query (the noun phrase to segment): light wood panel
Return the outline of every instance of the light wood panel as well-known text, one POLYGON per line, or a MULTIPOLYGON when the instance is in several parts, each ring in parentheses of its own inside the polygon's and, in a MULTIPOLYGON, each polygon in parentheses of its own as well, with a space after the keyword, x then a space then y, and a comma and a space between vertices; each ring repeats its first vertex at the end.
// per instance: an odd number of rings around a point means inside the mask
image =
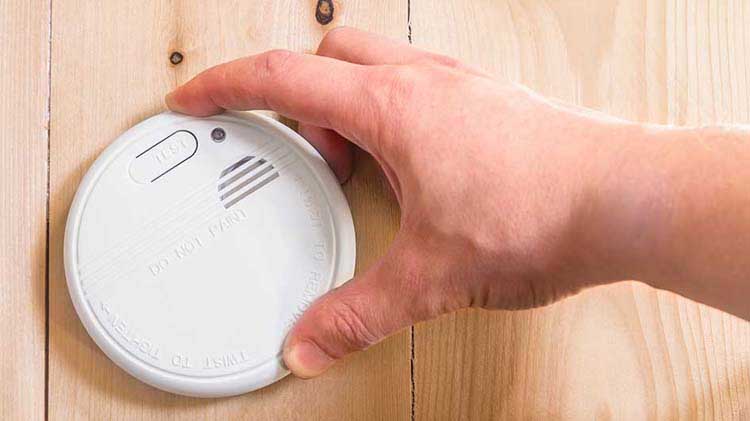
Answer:
POLYGON ((3 346, 0 361, 0 419, 19 419, 38 420, 44 418, 45 398, 45 278, 46 256, 47 122, 48 86, 48 3, 44 1, 30 1, 17 4, 10 2, 0 2, 0 266, 2 273, 0 284, 0 342, 3 346))
MULTIPOLYGON (((622 283, 592 290, 548 308, 521 312, 466 311, 415 327, 415 373, 416 419, 750 419, 750 324, 665 292, 658 292, 638 283, 622 283)), ((411 0, 411 23, 413 44, 470 61, 502 77, 523 82, 546 94, 636 120, 679 124, 748 123, 749 32, 750 3, 742 0, 564 1, 501 0, 443 1, 438 8, 430 0, 411 0)))
MULTIPOLYGON (((100 2, 94 7, 88 2, 67 0, 54 3, 53 12, 51 171, 50 246, 50 320, 49 419, 164 419, 168 418, 221 419, 360 419, 364 418, 403 419, 410 417, 409 334, 398 335, 367 352, 349 358, 324 377, 306 382, 290 377, 258 392, 230 399, 212 400, 187 399, 155 390, 135 380, 111 363, 87 336, 72 307, 65 284, 62 259, 62 241, 66 214, 80 178, 99 152, 118 135, 139 120, 161 111, 163 94, 207 66, 270 48, 288 48, 301 51, 313 51, 326 29, 343 23, 398 37, 406 38, 406 1, 336 1, 334 21, 324 28, 314 20, 315 1, 244 1, 240 2, 166 1, 100 2), (174 67, 168 59, 173 51, 181 51, 184 59, 174 67)), ((383 251, 393 235, 397 222, 396 208, 384 196, 384 186, 371 163, 364 163, 346 188, 357 227, 359 268, 366 267, 383 251)))
MULTIPOLYGON (((678 124, 750 123, 750 3, 740 0, 681 0, 625 1, 449 0, 437 4, 426 0, 336 1, 334 22, 323 28, 314 20, 315 1, 199 2, 104 2, 93 8, 86 1, 54 1, 53 27, 50 210, 50 277, 49 416, 53 419, 245 418, 252 419, 325 418, 408 418, 410 414, 409 335, 404 333, 344 362, 323 378, 307 382, 289 378, 260 392, 225 400, 192 400, 159 392, 134 380, 113 365, 85 334, 69 302, 62 269, 62 238, 66 212, 81 175, 105 145, 132 124, 161 110, 161 95, 209 64, 274 47, 311 51, 327 28, 347 24, 406 38, 407 4, 411 3, 411 31, 414 44, 453 55, 552 95, 628 118, 678 124), (186 58, 176 67, 169 63, 169 53, 180 50, 186 58)), ((584 292, 551 308, 517 313, 468 311, 415 327, 415 414, 417 419, 558 418, 679 418, 750 419, 750 329, 747 323, 680 298, 631 282, 584 292)), ((45 298, 46 198, 49 2, 0 2, 0 198, 0 265, 6 274, 0 289, 0 334, 4 339, 0 370, 0 419, 41 419, 45 412, 45 298)), ((357 173, 345 189, 352 205, 358 231, 360 268, 366 267, 385 249, 397 225, 397 212, 374 165, 360 154, 357 173)))

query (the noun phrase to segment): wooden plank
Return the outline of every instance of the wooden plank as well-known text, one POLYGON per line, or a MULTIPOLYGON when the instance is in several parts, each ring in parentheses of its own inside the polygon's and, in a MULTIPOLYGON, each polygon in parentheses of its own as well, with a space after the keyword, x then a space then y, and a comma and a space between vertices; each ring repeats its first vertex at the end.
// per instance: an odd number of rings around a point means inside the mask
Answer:
POLYGON ((0 102, 0 225, 0 267, 4 271, 0 285, 0 337, 3 343, 0 364, 0 419, 22 419, 35 420, 44 418, 45 399, 46 247, 47 131, 48 85, 49 5, 47 1, 30 1, 17 4, 13 2, 0 2, 0 102))
MULTIPOLYGON (((100 2, 93 8, 87 1, 57 1, 53 8, 53 64, 52 97, 50 239, 50 314, 49 419, 164 419, 169 418, 218 419, 359 419, 370 417, 401 420, 410 416, 409 333, 396 336, 367 352, 349 358, 322 378, 305 382, 291 377, 257 392, 230 399, 212 400, 189 399, 158 391, 135 380, 111 363, 87 336, 72 307, 65 284, 62 259, 62 243, 66 214, 79 180, 100 151, 119 134, 141 119, 163 110, 162 95, 207 66, 270 48, 288 48, 300 51, 312 51, 326 30, 341 23, 406 38, 406 1, 396 0, 375 2, 355 1, 335 1, 334 21, 323 28, 314 18, 315 1, 178 2, 162 1, 100 2), (168 61, 173 50, 183 53, 183 61, 175 66, 168 61)), ((357 227, 359 268, 366 267, 385 249, 397 227, 397 212, 391 201, 385 199, 383 183, 375 176, 373 164, 365 162, 346 188, 357 227)))
MULTIPOLYGON (((417 419, 681 419, 685 418, 740 419, 750 418, 750 324, 666 292, 658 292, 638 283, 622 283, 589 291, 548 308, 521 312, 466 311, 415 327, 415 387, 417 419)), ((429 0, 411 0, 411 23, 413 44, 467 60, 503 77, 523 82, 542 92, 630 119, 693 125, 717 122, 750 123, 748 112, 748 68, 750 3, 745 1, 673 0, 641 2, 608 0, 593 2, 574 0, 548 2, 512 0, 496 1, 450 0, 437 7, 429 0)))

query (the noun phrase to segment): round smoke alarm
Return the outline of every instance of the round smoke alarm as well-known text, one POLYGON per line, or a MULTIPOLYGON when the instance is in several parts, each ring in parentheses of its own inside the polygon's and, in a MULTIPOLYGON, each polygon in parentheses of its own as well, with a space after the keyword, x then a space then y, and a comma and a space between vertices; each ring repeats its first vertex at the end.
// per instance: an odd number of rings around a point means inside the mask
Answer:
POLYGON ((230 113, 203 119, 165 112, 140 123, 123 134, 102 153, 82 180, 69 213, 65 235, 64 260, 69 291, 78 314, 91 337, 114 362, 135 377, 158 388, 180 394, 205 397, 236 395, 263 387, 288 374, 280 357, 285 336, 298 318, 315 299, 353 276, 355 257, 355 235, 350 211, 337 181, 320 155, 299 135, 271 118, 249 113, 230 113))

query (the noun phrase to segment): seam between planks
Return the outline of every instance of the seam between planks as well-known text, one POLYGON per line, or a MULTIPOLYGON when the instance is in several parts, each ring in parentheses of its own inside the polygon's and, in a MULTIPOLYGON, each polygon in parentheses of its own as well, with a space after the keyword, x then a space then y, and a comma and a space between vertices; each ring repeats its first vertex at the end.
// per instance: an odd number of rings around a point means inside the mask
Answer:
POLYGON ((416 417, 416 398, 415 375, 415 329, 413 325, 410 328, 410 395, 411 399, 410 412, 410 417, 412 421, 415 421, 416 417))
POLYGON ((407 36, 409 44, 412 44, 412 35, 411 14, 411 0, 407 0, 407 36))
MULTIPOLYGON (((410 328, 410 417, 411 421, 416 421, 416 392, 415 369, 415 329, 413 324, 410 328)), ((411 0, 407 0, 407 36, 410 46, 412 43, 411 4, 411 0)))

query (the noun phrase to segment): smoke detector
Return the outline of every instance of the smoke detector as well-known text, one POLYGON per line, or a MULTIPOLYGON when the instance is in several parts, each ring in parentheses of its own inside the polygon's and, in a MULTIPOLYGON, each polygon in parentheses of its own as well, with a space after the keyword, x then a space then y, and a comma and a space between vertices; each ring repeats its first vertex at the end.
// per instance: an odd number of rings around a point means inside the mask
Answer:
POLYGON ((106 355, 127 372, 150 385, 174 393, 203 397, 236 395, 263 387, 287 375, 281 356, 284 337, 306 308, 319 296, 353 277, 355 258, 355 236, 350 209, 336 179, 320 155, 301 136, 275 120, 254 113, 228 113, 208 118, 195 118, 173 113, 163 113, 148 119, 128 130, 104 150, 83 178, 69 213, 65 232, 64 259, 68 287, 74 306, 86 330, 106 355))

